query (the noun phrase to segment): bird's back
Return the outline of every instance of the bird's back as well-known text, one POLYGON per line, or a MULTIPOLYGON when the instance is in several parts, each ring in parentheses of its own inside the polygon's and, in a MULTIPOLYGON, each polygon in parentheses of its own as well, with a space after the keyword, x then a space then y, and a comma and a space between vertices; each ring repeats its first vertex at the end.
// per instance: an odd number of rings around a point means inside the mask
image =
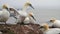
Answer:
POLYGON ((26 11, 18 11, 20 15, 26 17, 28 14, 26 11))

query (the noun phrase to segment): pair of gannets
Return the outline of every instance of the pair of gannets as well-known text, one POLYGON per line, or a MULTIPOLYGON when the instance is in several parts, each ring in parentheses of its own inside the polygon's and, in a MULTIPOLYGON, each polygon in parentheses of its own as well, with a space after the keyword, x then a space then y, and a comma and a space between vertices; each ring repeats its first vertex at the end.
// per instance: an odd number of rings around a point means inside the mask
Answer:
POLYGON ((46 34, 60 34, 60 29, 58 28, 49 28, 48 24, 44 24, 43 27, 44 28, 43 33, 46 34))
POLYGON ((60 20, 56 20, 55 18, 51 18, 50 21, 52 24, 53 22, 52 27, 56 27, 60 28, 60 20))
POLYGON ((10 16, 9 10, 7 5, 4 4, 2 7, 3 8, 1 12, 0 10, 0 22, 4 22, 6 25, 6 22, 10 16))
POLYGON ((32 5, 30 4, 32 3, 26 2, 24 6, 23 10, 17 12, 20 14, 20 18, 19 16, 18 21, 20 23, 26 22, 24 23, 29 23, 31 19, 32 22, 31 17, 35 20, 34 16, 33 15, 31 11, 31 13, 27 13, 26 10, 28 6, 29 8, 29 6, 33 8, 34 9, 32 5))

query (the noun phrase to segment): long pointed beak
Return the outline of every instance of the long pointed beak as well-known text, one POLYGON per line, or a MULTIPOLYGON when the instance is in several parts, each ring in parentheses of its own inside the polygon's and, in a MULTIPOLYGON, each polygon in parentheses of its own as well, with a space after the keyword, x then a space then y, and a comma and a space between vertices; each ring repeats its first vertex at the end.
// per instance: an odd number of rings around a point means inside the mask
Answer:
POLYGON ((33 17, 35 16, 31 16, 35 21, 37 20, 33 17))
POLYGON ((34 9, 34 7, 30 4, 29 6, 34 9))

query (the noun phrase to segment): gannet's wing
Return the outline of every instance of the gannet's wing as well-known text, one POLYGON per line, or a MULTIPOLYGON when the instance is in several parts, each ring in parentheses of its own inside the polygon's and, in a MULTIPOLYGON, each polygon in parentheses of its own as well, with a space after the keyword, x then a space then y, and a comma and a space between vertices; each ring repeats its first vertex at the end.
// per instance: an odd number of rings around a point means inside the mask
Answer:
POLYGON ((14 11, 15 16, 16 15, 19 15, 18 11, 14 8, 9 8, 10 11, 14 11))

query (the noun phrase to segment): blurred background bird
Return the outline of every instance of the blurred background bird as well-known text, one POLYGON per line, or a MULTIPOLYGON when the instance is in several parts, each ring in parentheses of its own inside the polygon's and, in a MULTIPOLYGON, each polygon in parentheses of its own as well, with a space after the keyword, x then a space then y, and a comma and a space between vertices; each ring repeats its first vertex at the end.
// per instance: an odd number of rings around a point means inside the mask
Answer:
POLYGON ((60 20, 58 20, 55 18, 51 18, 50 21, 52 23, 52 27, 60 28, 60 20))
POLYGON ((60 34, 60 28, 49 28, 48 24, 45 23, 43 26, 43 30, 42 30, 44 34, 60 34))

